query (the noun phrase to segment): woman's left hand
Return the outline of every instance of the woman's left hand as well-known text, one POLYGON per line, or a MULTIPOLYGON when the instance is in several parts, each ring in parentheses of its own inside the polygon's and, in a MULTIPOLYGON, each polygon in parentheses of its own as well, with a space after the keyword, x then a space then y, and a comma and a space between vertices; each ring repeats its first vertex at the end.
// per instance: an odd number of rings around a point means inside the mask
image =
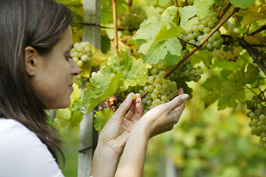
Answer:
POLYGON ((99 138, 99 145, 103 148, 111 148, 116 155, 120 156, 123 151, 126 142, 132 128, 137 121, 142 117, 143 113, 143 108, 140 95, 138 93, 136 100, 132 100, 132 94, 129 94, 126 99, 119 107, 117 110, 109 120, 101 132, 99 138))

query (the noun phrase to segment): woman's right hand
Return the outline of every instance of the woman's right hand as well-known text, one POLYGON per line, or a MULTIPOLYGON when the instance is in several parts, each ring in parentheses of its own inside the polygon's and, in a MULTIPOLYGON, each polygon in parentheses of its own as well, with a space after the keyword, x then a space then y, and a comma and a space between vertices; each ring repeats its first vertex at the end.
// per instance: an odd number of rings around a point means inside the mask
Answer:
POLYGON ((179 96, 176 97, 168 103, 162 104, 150 110, 145 114, 143 116, 139 122, 137 123, 140 124, 144 124, 145 126, 145 131, 148 137, 146 138, 150 138, 161 133, 171 130, 178 121, 185 107, 185 101, 190 97, 186 94, 184 94, 182 89, 181 89, 177 92, 179 92, 179 96))

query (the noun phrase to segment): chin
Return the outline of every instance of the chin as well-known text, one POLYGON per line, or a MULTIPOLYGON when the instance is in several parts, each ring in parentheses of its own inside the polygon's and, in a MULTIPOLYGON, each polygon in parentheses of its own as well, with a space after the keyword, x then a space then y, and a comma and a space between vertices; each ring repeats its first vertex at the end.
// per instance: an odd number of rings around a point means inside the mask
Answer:
POLYGON ((55 105, 49 107, 48 109, 61 109, 68 108, 70 106, 71 102, 70 97, 69 99, 61 103, 59 103, 55 105))

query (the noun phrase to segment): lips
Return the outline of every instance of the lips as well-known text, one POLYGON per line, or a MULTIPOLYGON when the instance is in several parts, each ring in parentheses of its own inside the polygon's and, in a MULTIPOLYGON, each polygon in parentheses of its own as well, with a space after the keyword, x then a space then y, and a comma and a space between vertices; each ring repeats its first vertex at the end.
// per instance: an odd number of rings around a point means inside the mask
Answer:
POLYGON ((72 93, 73 91, 73 85, 72 87, 73 83, 73 81, 70 85, 69 83, 69 86, 71 90, 72 93))

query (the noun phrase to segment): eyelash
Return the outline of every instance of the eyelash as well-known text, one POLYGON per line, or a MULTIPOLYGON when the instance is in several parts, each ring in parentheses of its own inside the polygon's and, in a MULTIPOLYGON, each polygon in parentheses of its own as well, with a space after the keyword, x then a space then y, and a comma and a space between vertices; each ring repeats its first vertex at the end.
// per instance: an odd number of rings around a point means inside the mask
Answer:
POLYGON ((70 55, 66 55, 65 57, 68 62, 70 58, 71 60, 72 58, 72 56, 70 55))

